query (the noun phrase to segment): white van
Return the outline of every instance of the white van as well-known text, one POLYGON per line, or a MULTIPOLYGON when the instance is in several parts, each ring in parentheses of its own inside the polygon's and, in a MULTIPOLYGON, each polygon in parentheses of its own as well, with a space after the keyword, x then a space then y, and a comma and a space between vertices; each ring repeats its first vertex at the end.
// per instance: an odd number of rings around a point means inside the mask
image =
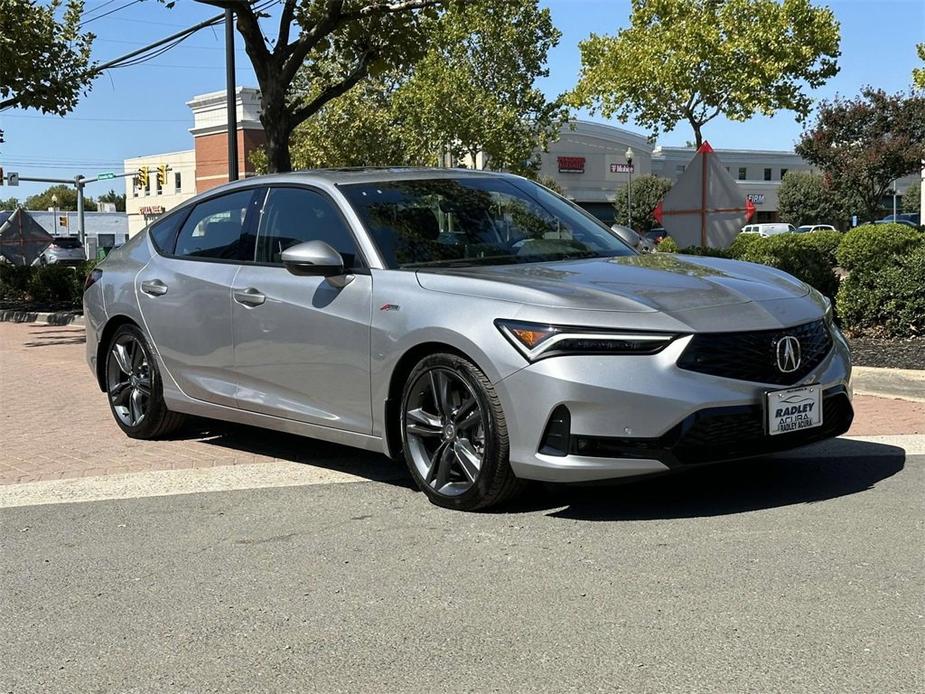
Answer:
POLYGON ((795 232, 795 228, 792 224, 782 223, 761 223, 757 224, 751 224, 744 226, 741 230, 742 233, 756 233, 763 237, 767 237, 787 233, 791 233, 795 232))

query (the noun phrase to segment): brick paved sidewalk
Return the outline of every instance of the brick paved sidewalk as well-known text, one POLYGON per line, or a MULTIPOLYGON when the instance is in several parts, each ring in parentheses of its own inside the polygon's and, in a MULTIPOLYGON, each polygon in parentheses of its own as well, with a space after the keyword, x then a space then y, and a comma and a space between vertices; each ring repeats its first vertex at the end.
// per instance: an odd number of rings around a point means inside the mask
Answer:
MULTIPOLYGON (((285 460, 308 463, 349 472, 372 466, 390 465, 383 457, 310 439, 227 424, 205 422, 191 427, 183 439, 142 443, 125 437, 113 421, 103 394, 98 389, 84 361, 84 328, 0 323, 0 484, 168 469, 184 469, 285 460)), ((856 397, 857 414, 851 435, 925 434, 925 404, 867 396, 856 397)))

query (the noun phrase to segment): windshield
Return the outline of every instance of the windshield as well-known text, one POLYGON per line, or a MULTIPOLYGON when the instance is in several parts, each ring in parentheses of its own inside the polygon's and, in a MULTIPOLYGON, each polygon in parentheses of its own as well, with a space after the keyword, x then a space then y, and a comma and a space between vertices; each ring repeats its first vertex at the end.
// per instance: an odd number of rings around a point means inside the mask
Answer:
POLYGON ((55 238, 53 243, 56 247, 64 249, 77 249, 81 248, 81 244, 78 238, 74 237, 63 237, 59 238, 55 238))
POLYGON ((482 264, 513 264, 567 259, 632 255, 636 253, 599 222, 572 204, 531 182, 491 177, 462 177, 454 179, 444 178, 389 181, 342 185, 341 189, 370 233, 388 267, 403 268, 466 266, 482 264))

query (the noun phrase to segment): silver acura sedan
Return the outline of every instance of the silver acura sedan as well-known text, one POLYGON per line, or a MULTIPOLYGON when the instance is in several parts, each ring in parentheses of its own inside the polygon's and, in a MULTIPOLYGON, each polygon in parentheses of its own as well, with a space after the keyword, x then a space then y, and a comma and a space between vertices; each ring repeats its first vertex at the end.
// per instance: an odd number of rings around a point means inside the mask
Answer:
POLYGON ((787 449, 845 433, 852 420, 849 350, 822 295, 797 279, 770 267, 714 258, 636 253, 596 219, 540 185, 517 176, 460 170, 354 168, 252 178, 210 190, 166 214, 107 257, 88 277, 84 298, 88 362, 120 428, 133 439, 168 436, 188 414, 285 431, 402 457, 417 483, 433 503, 456 509, 484 508, 510 498, 528 480, 581 483, 657 473, 787 449))

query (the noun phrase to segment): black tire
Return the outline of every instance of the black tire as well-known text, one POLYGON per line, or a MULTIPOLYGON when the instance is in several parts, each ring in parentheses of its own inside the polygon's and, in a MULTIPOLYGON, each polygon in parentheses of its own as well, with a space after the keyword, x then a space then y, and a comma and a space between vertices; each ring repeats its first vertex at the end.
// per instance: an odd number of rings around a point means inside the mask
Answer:
MULTIPOLYGON (((523 488, 523 482, 514 475, 509 462, 509 441, 505 418, 498 396, 490 382, 478 367, 463 357, 448 353, 438 353, 423 358, 410 373, 402 393, 400 416, 403 455, 410 472, 418 486, 435 505, 456 510, 473 511, 501 504, 513 498, 523 488), (474 395, 480 409, 481 422, 478 426, 481 433, 478 442, 482 457, 480 467, 474 480, 464 478, 457 458, 455 474, 462 484, 470 485, 466 490, 452 494, 441 493, 435 486, 438 480, 428 482, 415 460, 415 450, 420 451, 420 437, 416 447, 411 445, 414 432, 409 436, 408 426, 409 410, 413 397, 422 398, 421 381, 429 376, 429 372, 444 373, 456 378, 474 395)), ((439 428, 435 422, 427 426, 439 428)), ((449 443, 444 436, 441 443, 449 443)))
POLYGON ((108 403, 116 423, 130 438, 148 440, 165 437, 179 429, 186 419, 184 415, 168 410, 164 401, 162 383, 156 360, 143 332, 134 324, 125 324, 115 331, 107 346, 103 371, 108 403), (132 343, 136 344, 141 353, 136 353, 139 374, 147 374, 148 395, 139 397, 143 408, 143 416, 135 423, 128 421, 133 419, 131 408, 131 392, 126 402, 119 398, 134 388, 140 391, 145 379, 137 377, 127 384, 116 381, 125 377, 132 378, 119 364, 116 354, 117 345, 123 347, 132 343))

